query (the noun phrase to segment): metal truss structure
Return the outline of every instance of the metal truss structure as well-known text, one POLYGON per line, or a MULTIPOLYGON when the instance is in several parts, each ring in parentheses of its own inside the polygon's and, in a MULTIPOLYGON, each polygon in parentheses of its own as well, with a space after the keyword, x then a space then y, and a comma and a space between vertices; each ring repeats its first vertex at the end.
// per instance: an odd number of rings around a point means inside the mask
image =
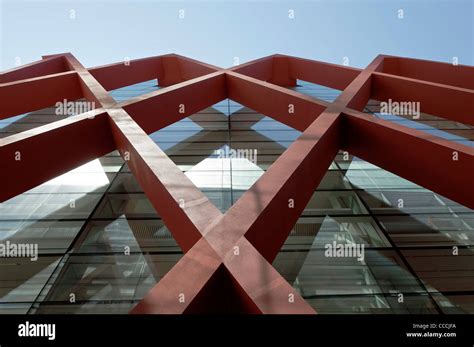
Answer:
POLYGON ((70 53, 46 56, 40 61, 0 74, 0 119, 50 106, 58 101, 84 99, 95 103, 96 108, 91 111, 0 139, 1 180, 0 201, 5 201, 46 181, 117 149, 125 160, 146 194, 185 254, 177 264, 156 284, 131 313, 176 313, 230 312, 249 313, 316 313, 313 309, 274 268, 271 264, 338 151, 343 150, 468 207, 474 208, 473 174, 474 168, 474 149, 360 112, 370 99, 420 102, 422 112, 474 126, 474 67, 379 55, 364 70, 282 55, 274 55, 228 69, 223 69, 173 54, 135 60, 87 69, 70 53), (149 134, 189 116, 226 98, 231 99, 298 130, 302 133, 257 182, 225 213, 221 213, 150 138, 149 134), (122 102, 116 102, 107 91, 155 78, 162 89, 122 102), (331 103, 300 94, 284 87, 294 86, 298 79, 341 90, 339 97, 331 103))

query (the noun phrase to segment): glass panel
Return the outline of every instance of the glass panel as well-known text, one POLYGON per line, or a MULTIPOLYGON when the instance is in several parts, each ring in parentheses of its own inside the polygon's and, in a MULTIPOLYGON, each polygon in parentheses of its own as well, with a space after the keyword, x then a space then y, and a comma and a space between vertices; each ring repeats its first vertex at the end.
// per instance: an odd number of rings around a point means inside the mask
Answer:
POLYGON ((103 219, 132 218, 159 218, 158 214, 144 193, 132 194, 113 194, 109 193, 104 196, 96 210, 92 218, 97 219, 103 219))
POLYGON ((305 81, 301 80, 297 80, 297 86, 289 88, 303 94, 317 98, 325 101, 330 102, 334 101, 339 95, 341 91, 335 89, 320 85, 305 81))
POLYGON ((14 220, 12 221, 0 221, 0 242, 4 244, 8 242, 18 244, 37 244, 39 254, 51 253, 65 253, 80 230, 85 221, 67 221, 33 220, 14 220))
POLYGON ((374 100, 370 100, 365 109, 366 113, 371 113, 377 117, 409 128, 413 128, 434 136, 452 141, 468 146, 474 146, 474 128, 471 126, 452 121, 447 120, 437 116, 424 113, 419 111, 419 105, 412 103, 405 103, 405 106, 397 102, 393 102, 391 109, 388 103, 384 104, 386 108, 382 108, 380 102, 374 100))
POLYGON ((425 247, 434 246, 473 245, 474 245, 474 214, 425 214, 419 215, 378 216, 377 218, 388 233, 389 236, 397 246, 425 247))
POLYGON ((182 256, 181 250, 143 193, 130 193, 126 191, 142 191, 130 173, 117 174, 123 165, 123 161, 115 151, 45 183, 27 192, 0 204, 0 240, 3 246, 14 244, 38 245, 39 258, 17 257, 0 258, 0 277, 3 290, 0 296, 0 313, 95 313, 128 312, 182 256), (75 295, 76 303, 70 304, 70 293, 75 295), (93 215, 101 220, 91 220, 93 215))
POLYGON ((142 82, 132 85, 110 91, 110 95, 118 102, 130 99, 141 95, 146 94, 159 89, 159 87, 157 84, 157 79, 142 82))
POLYGON ((438 305, 441 309, 443 313, 448 314, 474 314, 474 294, 458 295, 452 295, 432 294, 432 296, 438 305))
POLYGON ((356 194, 351 191, 316 191, 313 195, 306 207, 302 215, 343 215, 362 214, 366 214, 367 211, 356 194))
MULTIPOLYGON (((0 303, 30 303, 35 300, 56 267, 60 258, 56 256, 40 256, 36 261, 26 258, 10 258, 0 257, 0 277, 2 285, 0 289, 0 303)), ((6 306, 0 306, 1 309, 6 306)))
POLYGON ((429 191, 416 189, 414 190, 381 190, 377 191, 367 190, 359 193, 359 195, 369 207, 374 214, 400 214, 401 212, 410 214, 423 213, 445 213, 450 211, 449 207, 435 194, 429 191))
POLYGON ((88 217, 101 197, 100 194, 64 193, 59 194, 22 194, 0 204, 0 220, 10 220, 14 219, 18 220, 59 219, 83 219, 88 217))
POLYGON ((326 250, 312 249, 308 252, 280 252, 274 263, 275 267, 304 297, 318 295, 378 294, 385 293, 421 293, 425 291, 418 281, 404 266, 401 259, 392 251, 387 251, 367 249, 362 253, 363 257, 333 256, 327 256, 326 250))
POLYGON ((454 292, 458 293, 463 291, 471 293, 474 289, 474 253, 473 249, 457 248, 450 247, 445 249, 427 249, 403 250, 402 253, 410 265, 429 290, 435 292, 443 292, 443 294, 449 294, 449 292, 454 292))
POLYGON ((404 296, 404 303, 399 303, 398 296, 380 295, 368 295, 362 296, 358 295, 344 296, 324 296, 305 299, 312 306, 317 309, 317 313, 322 314, 434 314, 438 313, 432 299, 427 295, 410 294, 404 296))
POLYGON ((74 294, 75 301, 67 311, 78 313, 85 313, 93 311, 97 313, 110 313, 106 310, 115 302, 121 304, 119 311, 130 310, 136 302, 142 298, 156 283, 180 258, 181 254, 133 254, 127 255, 123 254, 105 255, 72 255, 62 264, 57 274, 51 280, 47 293, 40 296, 41 304, 36 305, 35 313, 54 313, 55 309, 50 310, 51 305, 61 304, 66 305, 70 302, 71 294, 74 294), (94 303, 96 307, 91 308, 94 303))
POLYGON ((116 219, 117 220, 97 221, 89 221, 81 236, 81 238, 75 246, 74 253, 122 253, 127 250, 132 253, 139 252, 154 252, 158 251, 165 252, 181 252, 171 234, 164 224, 162 220, 138 220, 116 219))
POLYGON ((372 218, 368 216, 359 217, 347 216, 328 216, 324 217, 304 217, 300 218, 287 239, 282 249, 283 251, 288 250, 308 251, 311 249, 323 249, 328 244, 335 242, 338 244, 363 244, 368 247, 388 247, 390 244, 378 226, 372 218))

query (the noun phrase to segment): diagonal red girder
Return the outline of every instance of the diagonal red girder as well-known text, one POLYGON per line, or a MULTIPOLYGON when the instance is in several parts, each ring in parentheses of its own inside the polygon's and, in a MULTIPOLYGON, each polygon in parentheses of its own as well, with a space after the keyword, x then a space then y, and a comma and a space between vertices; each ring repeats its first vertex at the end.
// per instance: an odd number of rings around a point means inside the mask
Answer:
POLYGON ((59 100, 85 98, 96 103, 95 111, 0 139, 0 156, 6 168, 0 175, 8 187, 0 196, 3 201, 117 147, 154 207, 186 254, 156 285, 134 309, 132 313, 172 313, 220 311, 262 313, 314 313, 314 311, 271 265, 273 260, 308 202, 338 150, 342 149, 472 208, 474 204, 471 177, 474 166, 474 152, 472 148, 391 123, 360 112, 368 100, 421 101, 422 111, 471 125, 474 118, 474 95, 471 78, 474 68, 379 55, 367 68, 362 70, 287 56, 275 55, 229 69, 222 69, 176 55, 147 58, 89 69, 84 68, 70 53, 45 57, 42 61, 0 75, 0 95, 2 99, 0 118, 45 107, 59 100), (226 98, 230 98, 303 132, 300 136, 247 192, 223 215, 147 135, 226 98), (155 78, 165 88, 118 104, 106 91, 155 78), (281 87, 294 85, 297 78, 344 91, 332 104, 281 87), (31 153, 35 149, 49 157, 50 165, 39 164, 29 155, 20 162, 13 162, 14 152, 31 153), (28 102, 19 104, 19 98, 25 91, 37 94, 28 102), (34 167, 38 174, 32 177, 29 170, 34 167), (81 147, 76 143, 82 135, 81 147), (288 206, 290 198, 295 206, 288 206), (288 112, 291 104, 294 112, 288 112), (61 143, 61 149, 53 143, 61 143))

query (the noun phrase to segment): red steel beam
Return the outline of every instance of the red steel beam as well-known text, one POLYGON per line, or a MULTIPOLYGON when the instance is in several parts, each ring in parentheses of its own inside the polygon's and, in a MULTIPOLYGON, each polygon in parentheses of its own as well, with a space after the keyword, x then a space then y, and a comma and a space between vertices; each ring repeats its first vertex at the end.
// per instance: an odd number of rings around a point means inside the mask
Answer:
POLYGON ((181 76, 183 81, 194 79, 217 71, 222 70, 221 68, 195 60, 190 58, 175 54, 169 55, 178 58, 181 76))
POLYGON ((273 66, 272 62, 274 56, 267 56, 269 57, 264 57, 250 62, 238 65, 232 68, 228 69, 228 71, 233 71, 239 74, 255 78, 263 81, 267 81, 272 78, 273 70, 273 66))
POLYGON ((376 100, 383 101, 390 99, 394 101, 415 102, 420 102, 420 111, 465 124, 474 125, 474 90, 449 86, 431 82, 416 80, 411 78, 395 76, 379 73, 374 73, 372 80, 372 86, 371 97, 376 100))
POLYGON ((21 134, 17 134, 0 140, 0 158, 2 158, 2 170, 0 170, 0 180, 5 183, 0 191, 0 203, 22 193, 94 159, 105 155, 115 149, 114 143, 110 133, 108 121, 104 113, 98 115, 93 111, 87 114, 66 119, 37 128, 21 134), (60 162, 56 158, 61 158, 60 162))
POLYGON ((358 76, 361 71, 360 69, 311 60, 293 57, 288 57, 290 62, 290 75, 294 78, 336 89, 343 90, 358 76))
POLYGON ((198 77, 189 81, 184 81, 166 88, 155 91, 143 96, 119 104, 138 124, 146 133, 151 133, 176 122, 193 114, 226 98, 225 89, 225 75, 221 72, 215 72, 202 77, 198 77))
POLYGON ((51 106, 57 102, 61 102, 65 99, 70 100, 75 100, 81 98, 82 94, 76 72, 64 72, 62 73, 32 78, 0 84, 0 100, 2 101, 0 105, 0 119, 2 119, 51 106))
POLYGON ((91 68, 88 70, 94 77, 104 88, 107 91, 154 79, 160 79, 163 75, 163 71, 160 57, 149 57, 151 58, 138 59, 120 62, 91 68))
POLYGON ((328 104, 327 102, 309 97, 283 87, 275 86, 257 79, 239 74, 230 71, 226 73, 226 77, 228 88, 228 94, 229 98, 247 106, 252 109, 300 131, 303 131, 324 111, 328 104))
POLYGON ((469 66, 459 64, 459 65, 417 59, 387 56, 384 60, 383 68, 381 72, 388 74, 436 83, 470 89, 474 89, 474 70, 469 66))
POLYGON ((0 84, 22 80, 35 78, 50 75, 61 73, 66 71, 66 67, 64 61, 62 57, 49 57, 29 64, 14 68, 10 70, 0 73, 0 84))
POLYGON ((363 114, 347 111, 345 122, 344 150, 352 154, 430 190, 435 191, 474 210, 474 195, 472 189, 474 166, 474 149, 463 145, 439 138, 415 129, 407 128, 398 124, 363 114))
POLYGON ((246 223, 249 223, 246 236, 250 241, 269 262, 273 261, 292 228, 303 211, 337 153, 340 146, 340 118, 337 112, 325 112, 314 121, 305 131, 278 159, 267 171, 264 176, 253 185, 236 204, 236 210, 242 206, 246 209, 246 223))
POLYGON ((281 86, 292 87, 296 86, 296 78, 291 75, 290 58, 282 56, 273 56, 272 59, 272 75, 268 82, 281 86))

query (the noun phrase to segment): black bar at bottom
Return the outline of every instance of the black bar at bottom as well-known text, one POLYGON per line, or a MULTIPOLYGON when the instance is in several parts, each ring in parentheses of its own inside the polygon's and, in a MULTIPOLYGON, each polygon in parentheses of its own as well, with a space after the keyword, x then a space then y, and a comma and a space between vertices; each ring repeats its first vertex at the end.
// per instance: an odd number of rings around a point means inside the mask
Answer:
POLYGON ((150 316, 126 315, 0 315, 0 347, 29 345, 40 346, 46 345, 57 346, 82 345, 87 346, 123 344, 127 341, 133 346, 164 345, 174 344, 181 345, 187 340, 195 344, 199 342, 222 345, 238 341, 253 345, 255 335, 264 341, 266 346, 271 341, 278 341, 280 345, 288 341, 292 341, 291 345, 312 346, 379 345, 429 345, 452 346, 474 346, 474 315, 320 315, 310 316, 204 315, 199 316, 187 315, 177 316, 161 315, 150 316))

